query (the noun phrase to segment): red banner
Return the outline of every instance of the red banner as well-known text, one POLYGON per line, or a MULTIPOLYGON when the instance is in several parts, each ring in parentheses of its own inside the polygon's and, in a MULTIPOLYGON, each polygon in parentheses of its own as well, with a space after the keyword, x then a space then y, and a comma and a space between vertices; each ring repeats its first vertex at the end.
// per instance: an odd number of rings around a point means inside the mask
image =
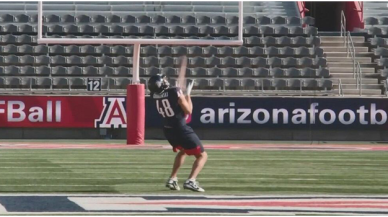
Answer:
POLYGON ((94 96, 0 96, 0 127, 43 127, 72 128, 76 127, 83 128, 126 128, 125 96, 110 97, 94 96))

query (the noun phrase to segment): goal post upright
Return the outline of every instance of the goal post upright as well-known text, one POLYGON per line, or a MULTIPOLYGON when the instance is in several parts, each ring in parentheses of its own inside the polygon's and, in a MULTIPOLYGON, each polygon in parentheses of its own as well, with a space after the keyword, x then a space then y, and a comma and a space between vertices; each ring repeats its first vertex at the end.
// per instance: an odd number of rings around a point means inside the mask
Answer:
POLYGON ((134 45, 133 54, 132 79, 132 84, 127 86, 127 100, 126 104, 127 120, 127 144, 133 145, 142 144, 144 143, 145 120, 145 88, 144 84, 140 84, 139 68, 140 62, 140 48, 142 44, 153 45, 200 45, 204 46, 209 45, 226 45, 237 46, 243 44, 243 1, 238 2, 239 11, 238 15, 239 19, 238 25, 238 36, 237 40, 197 39, 141 39, 123 38, 119 39, 107 38, 43 38, 43 2, 40 0, 38 3, 38 25, 37 44, 81 44, 94 44, 98 45, 105 44, 114 45, 112 44, 130 45, 134 45))
POLYGON ((134 44, 133 53, 133 67, 132 74, 133 72, 132 79, 132 83, 135 84, 140 84, 139 67, 140 69, 140 44, 134 44))

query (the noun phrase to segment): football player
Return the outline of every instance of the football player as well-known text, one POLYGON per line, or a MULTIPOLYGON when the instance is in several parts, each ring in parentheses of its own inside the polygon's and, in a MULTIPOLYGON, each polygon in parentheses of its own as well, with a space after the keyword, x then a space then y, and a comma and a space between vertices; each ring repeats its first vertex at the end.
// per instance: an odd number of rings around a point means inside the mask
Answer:
POLYGON ((208 157, 198 137, 190 126, 186 125, 186 116, 191 115, 192 113, 193 107, 190 95, 191 89, 188 88, 186 96, 179 87, 171 87, 165 76, 166 75, 158 74, 151 77, 148 82, 148 88, 150 92, 150 96, 155 100, 158 112, 163 118, 163 127, 164 135, 171 145, 174 152, 178 152, 175 158, 171 175, 165 186, 172 190, 180 190, 177 175, 179 168, 182 166, 187 155, 193 155, 196 159, 192 167, 192 170, 188 178, 183 185, 184 189, 187 189, 198 192, 204 192, 204 189, 200 187, 198 182, 196 180, 197 176, 204 166, 208 157))

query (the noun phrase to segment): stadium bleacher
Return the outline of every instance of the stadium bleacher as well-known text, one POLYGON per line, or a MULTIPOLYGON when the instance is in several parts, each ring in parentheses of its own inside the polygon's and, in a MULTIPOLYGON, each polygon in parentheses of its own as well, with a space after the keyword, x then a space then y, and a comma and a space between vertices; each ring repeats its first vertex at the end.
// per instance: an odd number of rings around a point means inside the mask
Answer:
POLYGON ((388 74, 388 68, 387 70, 388 62, 387 38, 388 36, 388 8, 387 2, 374 2, 364 2, 364 17, 365 29, 358 31, 363 31, 367 33, 367 40, 370 46, 369 51, 372 57, 372 66, 375 68, 373 77, 378 78, 380 83, 385 86, 384 87, 385 96, 388 89, 388 80, 387 82, 388 74))
MULTIPOLYGON (((167 74, 173 84, 177 79, 180 55, 188 55, 188 80, 195 80, 195 90, 253 90, 280 93, 325 94, 338 94, 338 90, 333 90, 333 84, 318 34, 318 29, 313 26, 315 20, 310 17, 300 18, 294 2, 246 2, 244 6, 244 46, 165 46, 143 45, 141 49, 140 70, 141 82, 146 83, 147 77, 160 72, 167 74)), ((37 30, 37 2, 0 2, 0 20, 2 24, 0 30, 0 63, 0 88, 77 89, 86 89, 86 77, 102 77, 105 89, 125 89, 126 84, 131 84, 133 46, 115 45, 49 45, 37 44, 36 36, 37 30)), ((44 2, 44 25, 43 30, 45 37, 64 38, 177 38, 236 39, 238 29, 237 2, 52 2, 44 2)))

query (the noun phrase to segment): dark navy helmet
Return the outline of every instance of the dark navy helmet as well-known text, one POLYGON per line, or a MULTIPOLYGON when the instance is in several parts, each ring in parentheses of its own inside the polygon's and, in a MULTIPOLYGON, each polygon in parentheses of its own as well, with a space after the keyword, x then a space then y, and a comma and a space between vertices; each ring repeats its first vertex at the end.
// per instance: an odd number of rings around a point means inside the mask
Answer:
POLYGON ((160 93, 167 89, 170 85, 166 78, 166 76, 162 74, 159 74, 151 76, 149 80, 148 81, 148 88, 150 92, 155 93, 160 93))

